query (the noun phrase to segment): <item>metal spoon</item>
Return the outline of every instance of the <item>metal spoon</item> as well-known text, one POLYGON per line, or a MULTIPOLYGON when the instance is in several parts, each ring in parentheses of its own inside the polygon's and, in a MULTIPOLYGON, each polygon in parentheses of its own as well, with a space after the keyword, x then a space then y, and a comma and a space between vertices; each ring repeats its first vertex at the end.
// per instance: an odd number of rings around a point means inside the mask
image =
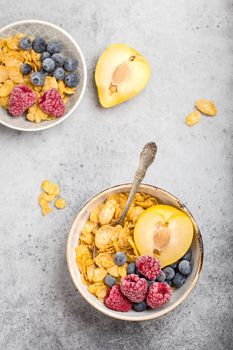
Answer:
POLYGON ((130 207, 135 195, 138 190, 140 184, 144 178, 147 170, 149 166, 154 162, 155 156, 157 152, 157 145, 153 142, 149 142, 144 146, 142 151, 140 154, 139 162, 139 166, 135 174, 134 179, 126 205, 119 219, 115 220, 112 224, 112 226, 115 226, 119 224, 122 225, 130 207))

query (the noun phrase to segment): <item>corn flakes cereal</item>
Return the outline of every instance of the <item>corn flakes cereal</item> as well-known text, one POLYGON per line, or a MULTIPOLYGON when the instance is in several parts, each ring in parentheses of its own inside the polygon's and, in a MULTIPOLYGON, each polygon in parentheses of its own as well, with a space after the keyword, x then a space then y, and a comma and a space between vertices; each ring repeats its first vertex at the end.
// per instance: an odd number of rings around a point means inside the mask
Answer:
POLYGON ((204 114, 211 116, 215 116, 217 113, 217 109, 215 105, 212 101, 205 99, 201 99, 197 101, 196 101, 195 105, 198 110, 204 114))
POLYGON ((60 198, 58 198, 54 203, 55 207, 58 209, 62 209, 66 207, 66 201, 64 199, 60 198))
MULTIPOLYGON (((40 206, 41 206, 43 216, 44 215, 46 215, 52 211, 52 209, 50 208, 48 203, 53 201, 55 198, 54 205, 57 209, 62 209, 66 207, 66 203, 64 199, 60 198, 57 198, 60 192, 60 188, 58 184, 54 184, 48 180, 44 180, 41 185, 41 189, 44 191, 39 195, 38 201, 40 206)), ((86 239, 84 243, 94 243, 94 239, 93 238, 91 242, 86 239)))
POLYGON ((7 79, 9 80, 6 80, 4 84, 2 84, 2 86, 0 88, 0 97, 5 97, 9 96, 14 86, 14 84, 11 80, 7 79))
POLYGON ((9 77, 7 68, 5 66, 1 65, 0 66, 0 83, 4 83, 8 78, 9 77))
POLYGON ((89 218, 81 232, 79 244, 76 250, 77 264, 81 273, 81 277, 87 285, 88 291, 97 297, 101 301, 103 301, 108 292, 108 288, 104 283, 104 277, 108 274, 116 278, 118 285, 121 279, 127 275, 127 268, 128 264, 137 260, 139 253, 135 244, 133 235, 135 223, 146 208, 150 207, 158 203, 157 199, 148 194, 142 193, 137 193, 134 199, 123 226, 119 225, 115 226, 110 225, 118 216, 119 218, 126 203, 129 193, 114 193, 107 198, 105 202, 96 207, 91 213, 89 218), (117 251, 123 251, 127 258, 126 264, 120 266, 116 265, 114 258, 117 251))

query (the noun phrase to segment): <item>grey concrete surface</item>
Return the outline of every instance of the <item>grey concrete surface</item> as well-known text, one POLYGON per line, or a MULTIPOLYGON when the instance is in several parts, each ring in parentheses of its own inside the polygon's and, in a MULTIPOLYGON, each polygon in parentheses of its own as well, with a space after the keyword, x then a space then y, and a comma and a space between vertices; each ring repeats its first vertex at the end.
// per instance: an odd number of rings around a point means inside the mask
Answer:
POLYGON ((233 320, 232 304, 233 194, 232 177, 233 159, 233 104, 232 100, 233 84, 232 46, 233 2, 229 0, 198 0, 194 1, 178 0, 108 1, 72 0, 68 1, 0 0, 0 26, 22 19, 42 19, 58 24, 72 35, 80 45, 86 58, 88 70, 88 84, 84 100, 71 118, 55 128, 39 133, 21 133, 0 126, 0 235, 0 350, 13 350, 128 349, 201 349, 227 350, 233 348, 232 324, 233 320), (202 230, 205 250, 204 268, 198 284, 188 299, 175 311, 159 320, 136 324, 114 320, 104 316, 90 307, 76 291, 67 270, 65 254, 66 240, 71 223, 81 206, 97 192, 113 185, 130 181, 137 161, 138 154, 143 144, 151 140, 156 140, 159 150, 156 163, 149 172, 145 182, 157 185, 168 190, 183 200, 193 213, 202 230), (116 42, 125 42, 144 54, 151 63, 153 73, 148 86, 137 98, 112 109, 106 110, 99 107, 93 76, 96 60, 106 46, 116 42), (62 192, 68 203, 68 208, 61 212, 55 211, 46 218, 42 217, 37 202, 41 181, 44 177, 60 183, 62 192), (219 111, 217 118, 204 118, 200 124, 191 129, 184 125, 184 116, 193 109, 194 101, 199 98, 210 98, 217 104, 219 111))

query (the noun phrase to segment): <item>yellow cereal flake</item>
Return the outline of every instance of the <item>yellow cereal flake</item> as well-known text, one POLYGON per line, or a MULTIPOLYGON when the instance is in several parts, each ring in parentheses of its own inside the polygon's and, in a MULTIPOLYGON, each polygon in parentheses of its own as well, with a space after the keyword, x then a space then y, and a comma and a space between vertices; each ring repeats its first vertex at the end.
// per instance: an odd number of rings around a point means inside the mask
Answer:
POLYGON ((106 202, 102 208, 99 213, 98 218, 100 224, 103 225, 109 224, 113 217, 115 212, 115 209, 116 201, 112 200, 110 200, 106 202))
POLYGON ((58 184, 54 184, 48 180, 44 180, 42 183, 41 188, 43 191, 50 195, 52 194, 58 196, 60 192, 60 188, 59 188, 58 184))
POLYGON ((112 254, 108 252, 104 252, 97 255, 94 260, 95 264, 98 266, 106 269, 111 267, 115 265, 114 260, 113 254, 112 254))
POLYGON ((96 232, 95 239, 95 244, 98 249, 103 249, 107 248, 107 247, 112 240, 112 238, 115 232, 115 228, 109 225, 104 225, 96 232))
POLYGON ((9 77, 7 68, 5 66, 1 65, 0 66, 0 83, 4 83, 8 78, 9 77))
POLYGON ((95 282, 99 282, 103 281, 106 275, 107 275, 107 271, 105 269, 101 268, 99 268, 99 267, 95 269, 93 275, 93 281, 95 282))
POLYGON ((196 101, 195 105, 198 110, 204 114, 211 116, 215 116, 217 113, 217 109, 215 105, 212 101, 205 99, 201 99, 197 101, 196 101))
POLYGON ((119 268, 115 263, 115 265, 108 268, 107 267, 107 271, 111 276, 115 277, 118 277, 119 275, 119 268))
POLYGON ((9 96, 5 97, 0 97, 0 106, 5 108, 9 108, 8 107, 9 96))
POLYGON ((201 119, 201 115, 199 111, 194 111, 190 113, 186 116, 186 117, 185 121, 186 125, 190 127, 195 125, 199 123, 201 119))
POLYGON ((42 91, 44 93, 53 88, 57 89, 58 88, 58 84, 55 77, 46 76, 44 85, 42 91))
POLYGON ((64 199, 60 198, 58 198, 54 203, 55 207, 58 209, 62 209, 66 207, 66 201, 64 199))
POLYGON ((42 213, 44 216, 48 214, 52 211, 52 209, 49 205, 48 202, 43 199, 40 199, 39 202, 40 207, 41 205, 42 213))
POLYGON ((21 72, 19 67, 17 66, 10 66, 12 67, 8 67, 8 73, 9 77, 14 83, 19 84, 23 82, 23 76, 21 72))
POLYGON ((8 80, 10 79, 6 80, 4 84, 1 85, 0 90, 0 97, 5 97, 9 96, 14 86, 14 83, 10 80, 8 80))

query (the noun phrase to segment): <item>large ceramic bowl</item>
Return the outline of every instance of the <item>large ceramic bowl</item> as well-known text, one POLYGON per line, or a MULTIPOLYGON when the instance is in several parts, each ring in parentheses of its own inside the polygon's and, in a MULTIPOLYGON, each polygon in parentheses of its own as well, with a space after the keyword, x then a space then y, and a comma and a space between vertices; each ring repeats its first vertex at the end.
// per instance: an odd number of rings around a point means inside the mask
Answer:
POLYGON ((67 257, 68 267, 75 286, 88 303, 101 312, 114 318, 131 321, 140 321, 154 319, 166 314, 176 308, 181 302, 185 300, 192 290, 197 282, 202 268, 203 256, 203 247, 201 234, 199 229, 195 220, 187 208, 183 205, 181 201, 171 194, 164 190, 150 185, 142 184, 139 189, 139 192, 145 192, 157 198, 159 203, 173 206, 186 212, 192 221, 194 228, 194 236, 191 248, 192 250, 192 263, 193 269, 191 274, 187 279, 184 285, 180 288, 175 290, 171 299, 164 307, 157 309, 140 312, 130 311, 125 313, 121 312, 117 312, 109 309, 94 296, 88 292, 87 287, 82 283, 79 270, 76 263, 75 249, 78 244, 81 231, 89 216, 93 209, 97 207, 101 203, 112 193, 128 192, 133 184, 123 184, 108 189, 100 193, 91 199, 79 212, 74 221, 69 234, 67 245, 67 257))
POLYGON ((66 104, 65 114, 63 117, 50 121, 44 121, 37 124, 26 120, 26 117, 11 117, 4 108, 0 107, 0 123, 11 128, 23 131, 37 131, 49 128, 60 123, 69 117, 74 111, 76 109, 82 98, 86 87, 86 77, 87 77, 85 60, 82 51, 76 42, 66 31, 55 25, 47 22, 35 20, 27 20, 14 23, 0 29, 0 38, 5 37, 12 36, 19 32, 34 36, 34 37, 41 36, 45 37, 49 41, 60 41, 63 46, 62 52, 65 57, 71 57, 75 58, 79 61, 78 72, 80 75, 80 85, 76 88, 76 93, 69 98, 66 104))

